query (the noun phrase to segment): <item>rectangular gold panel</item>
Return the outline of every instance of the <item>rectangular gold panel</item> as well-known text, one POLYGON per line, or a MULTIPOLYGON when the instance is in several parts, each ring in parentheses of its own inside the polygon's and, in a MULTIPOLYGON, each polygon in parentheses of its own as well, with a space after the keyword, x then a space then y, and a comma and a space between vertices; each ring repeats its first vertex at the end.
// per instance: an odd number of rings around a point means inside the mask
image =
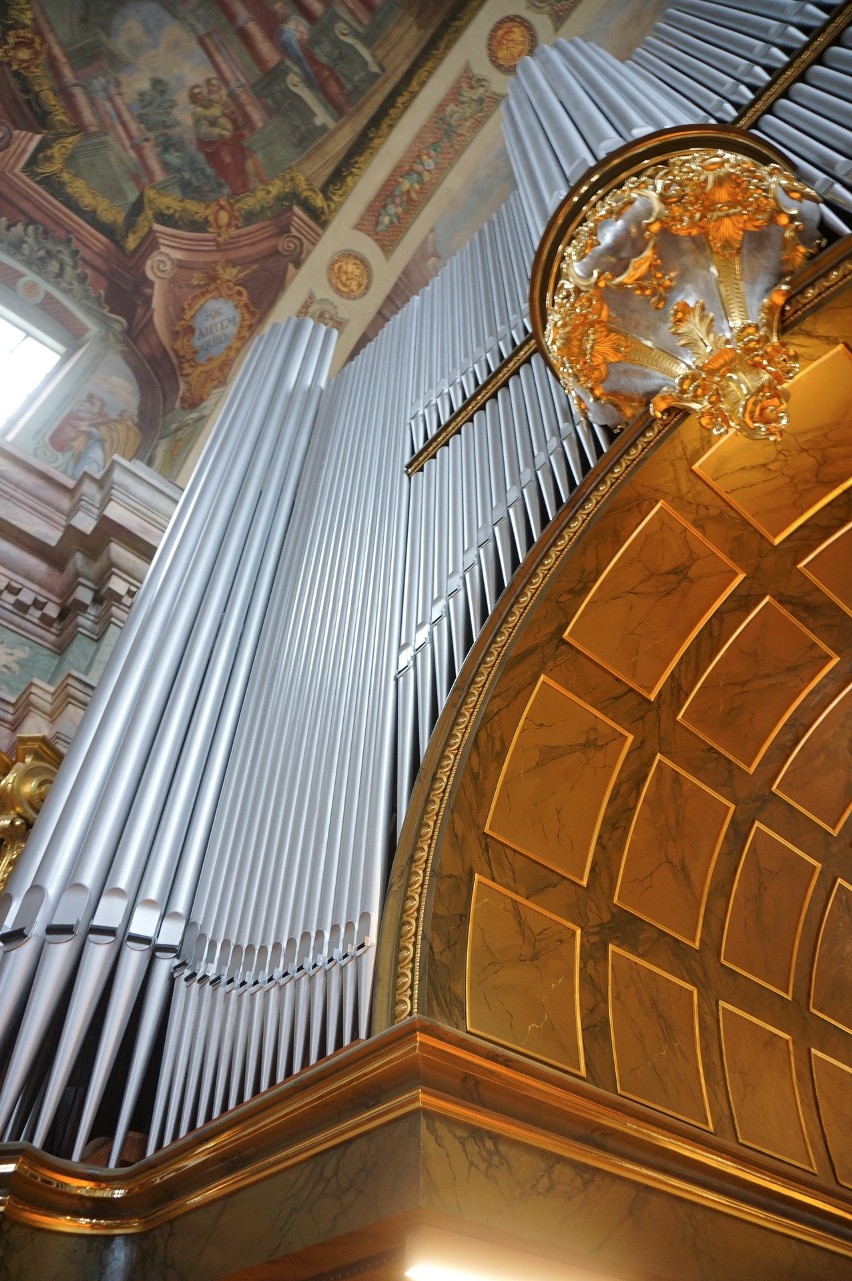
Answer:
POLYGON ((852 685, 825 709, 794 751, 772 789, 833 834, 839 833, 852 809, 852 737, 850 733, 850 712, 852 708, 852 685))
POLYGON ((633 913, 697 948, 712 869, 735 806, 658 754, 645 783, 631 826, 614 900, 633 913))
POLYGON ((653 698, 702 625, 743 577, 742 572, 665 502, 659 502, 625 540, 622 547, 598 579, 565 632, 564 638, 645 696, 653 698))
POLYGON ((712 1129, 699 1044, 696 988, 612 945, 609 954, 609 1014, 618 1091, 623 1095, 702 1127, 712 1129))
POLYGON ((741 1143, 809 1170, 815 1167, 804 1125, 794 1067, 792 1040, 788 1035, 721 1001, 719 1007, 724 1064, 730 1101, 738 1136, 741 1143))
POLYGON ((815 1089, 824 1135, 838 1182, 852 1188, 852 1068, 845 1065, 812 1048, 811 1053, 815 1089))
POLYGON ((756 822, 749 836, 735 880, 722 945, 722 959, 726 964, 786 996, 791 995, 799 937, 820 865, 761 824, 756 822))
POLYGON ((799 569, 846 612, 852 615, 852 522, 841 529, 800 563, 799 569))
POLYGON ((582 1075, 584 1071, 579 1002, 580 929, 480 876, 475 877, 467 949, 466 988, 467 1026, 472 1033, 555 1066, 582 1075))
POLYGON ((731 434, 714 444, 694 466, 694 471, 771 541, 777 544, 852 482, 852 453, 848 445, 849 407, 852 402, 852 352, 840 344, 801 373, 792 383, 789 406, 790 425, 779 443, 772 445, 731 434))
POLYGON ((823 920, 817 945, 811 996, 811 1007, 814 1012, 852 1034, 852 885, 839 878, 835 884, 823 920))
POLYGON ((741 624, 709 665, 679 714, 679 720, 727 756, 751 772, 784 722, 821 677, 839 660, 821 641, 769 596, 741 624))
POLYGON ((632 737, 604 715, 545 677, 540 678, 526 707, 504 763, 486 825, 487 833, 548 867, 585 885, 603 812, 632 737))

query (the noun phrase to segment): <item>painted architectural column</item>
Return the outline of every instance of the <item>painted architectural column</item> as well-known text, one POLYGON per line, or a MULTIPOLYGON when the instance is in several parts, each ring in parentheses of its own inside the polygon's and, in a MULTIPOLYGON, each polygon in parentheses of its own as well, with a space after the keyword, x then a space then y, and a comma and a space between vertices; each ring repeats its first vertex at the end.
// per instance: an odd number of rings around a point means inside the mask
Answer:
POLYGON ((146 181, 154 183, 168 178, 168 172, 162 162, 150 138, 145 132, 139 121, 129 108, 117 79, 111 77, 108 82, 109 100, 117 117, 127 134, 130 146, 138 158, 146 181))
POLYGON ((198 32, 198 42, 204 53, 250 130, 255 131, 261 128, 267 121, 268 115, 247 84, 239 67, 218 32, 211 30, 198 32))
POLYGON ((85 86, 78 78, 51 24, 37 0, 33 0, 33 16, 39 32, 45 43, 49 63, 61 93, 75 122, 87 133, 100 133, 101 127, 85 86))
POLYGON ((268 72, 282 60, 282 53, 266 33, 241 0, 218 0, 218 5, 223 15, 236 33, 261 72, 268 72))

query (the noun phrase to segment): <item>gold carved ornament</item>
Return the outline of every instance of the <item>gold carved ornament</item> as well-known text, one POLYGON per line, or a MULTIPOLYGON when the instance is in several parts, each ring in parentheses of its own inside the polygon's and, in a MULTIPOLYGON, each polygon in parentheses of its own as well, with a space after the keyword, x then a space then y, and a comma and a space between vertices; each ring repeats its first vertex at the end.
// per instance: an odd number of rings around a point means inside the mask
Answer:
POLYGON ((242 269, 220 261, 210 272, 194 273, 189 283, 201 287, 184 302, 182 315, 175 332, 174 347, 184 385, 181 401, 183 408, 192 409, 203 403, 212 392, 223 385, 234 361, 250 337, 258 314, 245 288, 238 283, 243 273, 242 269), (224 348, 216 355, 200 361, 197 343, 196 318, 203 305, 214 300, 232 303, 239 317, 236 330, 224 348))
MULTIPOLYGON (((730 148, 738 131, 719 129, 728 147, 683 149, 684 131, 676 131, 672 156, 640 166, 615 188, 611 186, 578 213, 575 193, 565 203, 574 209, 574 226, 562 237, 545 306, 543 341, 546 355, 579 412, 586 414, 592 405, 610 407, 608 421, 630 419, 649 403, 655 417, 674 407, 693 411, 704 428, 717 435, 734 431, 752 439, 777 440, 787 424, 787 388, 798 369, 798 354, 778 337, 778 322, 792 275, 817 245, 809 233, 801 206, 818 198, 794 177, 770 148, 765 160, 730 148), (773 278, 758 306, 750 296, 756 276, 773 278), (682 254, 678 241, 693 242, 682 254), (648 371, 640 381, 635 371, 648 371)), ((560 210, 546 234, 543 250, 560 232, 560 210)), ((616 155, 616 172, 638 149, 635 145, 616 155)), ((763 147, 748 139, 748 152, 763 147)))
POLYGON ((51 785, 63 756, 42 736, 21 736, 17 741, 14 759, 0 751, 0 892, 4 888, 24 846, 51 785))

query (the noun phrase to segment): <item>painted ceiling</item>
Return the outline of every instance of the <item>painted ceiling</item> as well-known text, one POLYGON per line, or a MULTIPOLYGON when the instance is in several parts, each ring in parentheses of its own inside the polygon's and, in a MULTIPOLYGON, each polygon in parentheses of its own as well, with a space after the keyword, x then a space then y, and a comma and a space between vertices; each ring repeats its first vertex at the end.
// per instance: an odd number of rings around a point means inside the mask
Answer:
POLYGON ((616 12, 599 0, 525 0, 524 6, 493 0, 59 0, 11 0, 0 13, 0 305, 61 342, 68 356, 98 339, 101 350, 84 380, 72 379, 13 427, 14 445, 70 478, 105 467, 114 452, 144 460, 165 476, 183 480, 234 362, 255 328, 271 315, 307 314, 339 331, 338 365, 367 340, 489 216, 514 185, 499 130, 499 107, 519 59, 559 31, 575 28, 616 50, 652 24, 661 6, 653 0, 634 0, 616 12), (62 281, 74 276, 86 296, 72 322, 62 281))

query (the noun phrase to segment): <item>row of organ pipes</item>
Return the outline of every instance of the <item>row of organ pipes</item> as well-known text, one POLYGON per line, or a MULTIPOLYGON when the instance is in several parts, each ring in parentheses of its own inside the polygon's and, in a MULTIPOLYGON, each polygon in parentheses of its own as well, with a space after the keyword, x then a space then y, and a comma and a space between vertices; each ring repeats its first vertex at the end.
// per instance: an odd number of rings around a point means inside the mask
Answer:
MULTIPOLYGON (((93 1138, 111 1136, 110 1164, 118 1164, 130 1131, 145 1133, 149 1153, 368 1032, 375 945, 390 853, 433 728, 468 652, 521 561, 610 443, 610 429, 578 417, 538 354, 531 357, 420 466, 411 461, 517 348, 530 331, 527 292, 532 256, 552 209, 589 166, 628 140, 674 125, 732 120, 831 15, 833 5, 787 0, 678 0, 625 63, 581 40, 557 41, 521 62, 504 110, 504 133, 519 189, 418 297, 411 300, 360 355, 329 381, 335 334, 308 321, 290 320, 254 340, 0 905, 3 1082, 0 1091, 0 1133, 81 1160, 93 1138)), ((852 41, 846 28, 758 120, 755 129, 786 150, 821 196, 826 234, 849 231, 852 41)))

